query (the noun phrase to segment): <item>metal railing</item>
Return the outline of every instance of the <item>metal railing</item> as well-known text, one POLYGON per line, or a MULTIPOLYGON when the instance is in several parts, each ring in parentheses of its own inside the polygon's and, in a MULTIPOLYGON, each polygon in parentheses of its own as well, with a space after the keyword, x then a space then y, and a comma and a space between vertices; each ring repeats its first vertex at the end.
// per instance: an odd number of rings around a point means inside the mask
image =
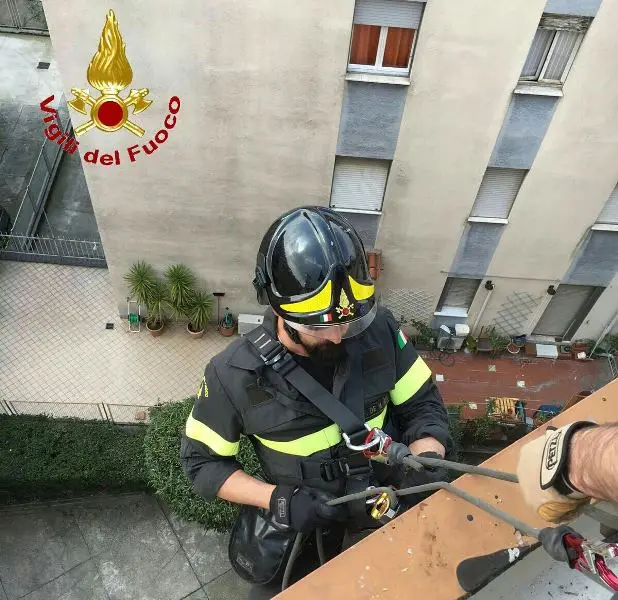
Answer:
POLYGON ((106 268, 107 265, 102 244, 98 241, 76 240, 20 235, 0 234, 0 259, 33 262, 44 262, 80 266, 85 266, 106 268))
POLYGON ((77 418, 87 420, 94 420, 105 421, 122 424, 133 424, 148 423, 150 418, 149 406, 112 404, 106 403, 62 402, 42 402, 22 400, 0 400, 0 414, 11 415, 44 415, 56 418, 77 418))
POLYGON ((41 0, 0 0, 0 31, 4 31, 14 33, 30 33, 49 36, 48 29, 41 0))
MULTIPOLYGON (((33 167, 32 172, 23 194, 18 211, 14 218, 10 233, 17 235, 31 235, 35 233, 45 212, 45 205, 55 179, 62 157, 62 148, 55 141, 49 140, 46 136, 42 136, 43 141, 33 167)), ((65 132, 68 137, 72 136, 73 131, 64 95, 62 95, 58 104, 58 122, 60 129, 65 132)))

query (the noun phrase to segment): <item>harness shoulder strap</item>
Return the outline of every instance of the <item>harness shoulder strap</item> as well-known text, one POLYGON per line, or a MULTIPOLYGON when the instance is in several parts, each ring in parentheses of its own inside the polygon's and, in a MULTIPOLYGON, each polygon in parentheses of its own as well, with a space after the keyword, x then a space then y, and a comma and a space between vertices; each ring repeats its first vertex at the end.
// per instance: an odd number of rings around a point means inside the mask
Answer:
POLYGON ((303 369, 294 359, 291 353, 261 325, 247 334, 245 336, 267 366, 271 367, 326 416, 340 427, 343 432, 351 439, 364 438, 367 434, 368 429, 364 422, 358 417, 344 404, 303 369))

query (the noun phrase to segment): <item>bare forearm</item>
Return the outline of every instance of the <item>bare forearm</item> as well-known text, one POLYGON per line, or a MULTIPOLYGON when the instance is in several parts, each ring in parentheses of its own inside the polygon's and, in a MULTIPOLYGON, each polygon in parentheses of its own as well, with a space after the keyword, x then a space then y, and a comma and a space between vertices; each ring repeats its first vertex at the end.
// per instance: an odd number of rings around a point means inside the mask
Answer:
POLYGON ((233 503, 251 505, 263 508, 268 509, 270 505, 270 499, 275 486, 261 481, 247 474, 243 470, 238 470, 233 473, 224 483, 219 490, 218 497, 233 503))
POLYGON ((587 428, 575 433, 570 443, 569 458, 569 477, 574 486, 590 497, 618 502, 618 424, 611 424, 598 427, 587 428))

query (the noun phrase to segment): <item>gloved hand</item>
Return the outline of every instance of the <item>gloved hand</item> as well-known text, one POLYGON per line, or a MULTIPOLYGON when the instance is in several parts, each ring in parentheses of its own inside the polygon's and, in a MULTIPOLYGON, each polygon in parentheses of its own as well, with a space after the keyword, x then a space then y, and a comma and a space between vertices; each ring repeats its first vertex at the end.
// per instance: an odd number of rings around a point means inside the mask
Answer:
POLYGON ((566 534, 571 534, 579 536, 571 527, 564 525, 560 525, 556 527, 546 528, 541 530, 538 538, 546 552, 554 559, 561 562, 568 562, 572 559, 569 555, 565 546, 563 539, 566 534))
POLYGON ((329 506, 325 503, 335 497, 330 494, 313 488, 284 485, 278 485, 272 493, 270 501, 270 510, 273 514, 277 522, 289 526, 297 532, 308 533, 318 527, 323 527, 334 521, 344 521, 348 513, 343 505, 329 506))
MULTIPOLYGON (((423 467, 423 469, 416 471, 410 467, 404 473, 403 478, 399 487, 404 488, 444 481, 448 481, 448 470, 444 468, 434 467, 423 467)), ((401 497, 401 501, 408 507, 412 506, 416 504, 434 493, 434 491, 421 492, 423 493, 409 495, 401 497)), ((423 457, 442 459, 441 455, 435 452, 423 452, 417 455, 423 457)))
POLYGON ((548 429, 545 435, 530 442, 521 448, 517 472, 522 493, 526 502, 535 509, 538 515, 544 520, 555 523, 567 522, 574 519, 582 508, 591 500, 572 485, 568 476, 568 462, 569 442, 574 432, 584 427, 595 426, 594 423, 582 421, 570 424, 559 429, 548 429))

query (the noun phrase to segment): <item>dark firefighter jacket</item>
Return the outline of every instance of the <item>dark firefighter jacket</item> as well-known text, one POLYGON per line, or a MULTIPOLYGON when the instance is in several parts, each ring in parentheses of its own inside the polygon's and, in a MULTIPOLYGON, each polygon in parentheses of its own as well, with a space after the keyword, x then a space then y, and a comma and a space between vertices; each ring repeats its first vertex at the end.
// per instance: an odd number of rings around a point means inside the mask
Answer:
MULTIPOLYGON (((340 429, 272 369, 265 365, 248 340, 240 337, 209 362, 192 412, 188 419, 181 447, 181 461, 196 491, 205 498, 213 498, 230 474, 243 467, 236 460, 241 434, 248 436, 258 456, 268 482, 312 486, 334 493, 342 493, 345 488, 345 479, 339 458, 349 453, 343 443, 340 429)), ((350 407, 360 393, 364 398, 364 419, 370 426, 379 427, 406 444, 423 437, 434 437, 449 449, 451 445, 446 410, 432 378, 430 369, 401 333, 390 311, 380 308, 371 326, 358 336, 345 340, 347 358, 336 370, 332 393, 350 407)), ((264 327, 275 336, 275 317, 270 310, 265 314, 264 327)))

